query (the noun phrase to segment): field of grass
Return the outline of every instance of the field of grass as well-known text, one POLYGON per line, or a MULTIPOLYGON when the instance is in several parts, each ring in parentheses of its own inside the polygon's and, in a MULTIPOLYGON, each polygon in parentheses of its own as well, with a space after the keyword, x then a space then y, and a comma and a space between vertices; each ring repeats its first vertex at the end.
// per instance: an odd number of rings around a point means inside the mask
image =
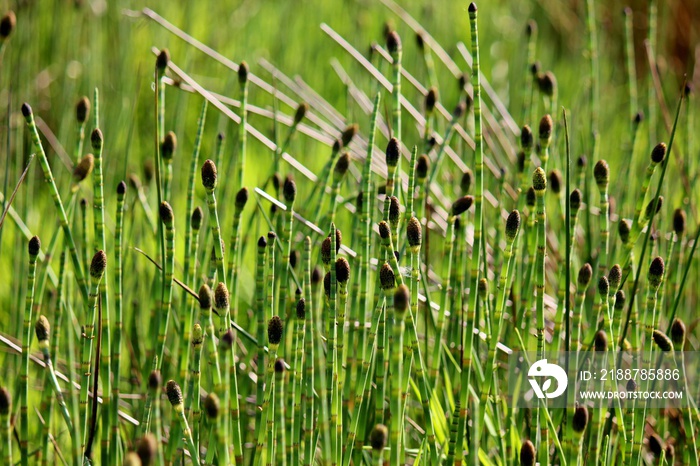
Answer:
MULTIPOLYGON (((692 465, 699 464, 700 268, 698 257, 700 174, 696 86, 700 83, 700 35, 691 2, 640 1, 610 6, 593 0, 466 3, 380 0, 187 2, 1 1, 0 10, 0 464, 30 464, 463 465, 692 465), (565 353, 586 369, 597 354, 625 367, 631 354, 644 354, 641 368, 652 369, 664 359, 682 374, 675 387, 686 391, 685 403, 660 407, 643 401, 586 401, 572 394, 566 409, 524 400, 530 363, 565 353)), ((659 388, 647 379, 621 385, 629 393, 659 388)))

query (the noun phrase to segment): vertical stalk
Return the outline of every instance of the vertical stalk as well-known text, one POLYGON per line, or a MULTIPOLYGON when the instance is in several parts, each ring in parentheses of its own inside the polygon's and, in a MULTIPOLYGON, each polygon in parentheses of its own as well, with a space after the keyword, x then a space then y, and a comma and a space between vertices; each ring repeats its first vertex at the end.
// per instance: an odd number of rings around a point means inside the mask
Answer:
MULTIPOLYGON (((474 230, 470 278, 470 295, 469 312, 476 311, 478 297, 477 288, 481 258, 482 244, 484 182, 483 177, 484 160, 483 156, 481 110, 481 85, 480 81, 478 32, 477 23, 477 6, 474 2, 468 6, 471 38, 473 102, 475 155, 474 162, 475 184, 475 192, 474 199, 475 209, 474 230)), ((462 356, 459 404, 459 416, 457 434, 457 439, 464 439, 466 432, 466 417, 469 404, 468 394, 472 367, 472 357, 473 333, 475 322, 466 328, 462 327, 462 356)), ((473 464, 477 464, 478 438, 469 449, 469 458, 473 464)), ((463 457, 462 441, 458 441, 455 464, 461 466, 463 457)), ((452 464, 448 461, 448 466, 452 464)))
POLYGON ((38 236, 35 236, 30 239, 28 246, 29 258, 29 267, 27 273, 27 286, 22 326, 22 362, 20 374, 20 416, 21 428, 20 439, 21 461, 22 466, 28 466, 28 460, 29 423, 28 418, 28 382, 29 360, 29 349, 32 332, 31 331, 32 316, 36 271, 36 265, 41 246, 38 236))

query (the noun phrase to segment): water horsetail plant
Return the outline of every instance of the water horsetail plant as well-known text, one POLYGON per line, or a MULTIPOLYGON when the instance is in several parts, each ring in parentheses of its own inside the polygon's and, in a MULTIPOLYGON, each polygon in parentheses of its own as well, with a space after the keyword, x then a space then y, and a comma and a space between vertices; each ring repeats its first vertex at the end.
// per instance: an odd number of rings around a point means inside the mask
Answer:
MULTIPOLYGON (((230 417, 224 413, 216 427, 217 449, 219 460, 224 464, 230 464, 230 456, 229 439, 234 436, 231 435, 233 428, 230 421, 230 417)), ((222 364, 225 369, 231 366, 234 338, 232 330, 228 327, 220 336, 219 344, 222 357, 222 364)), ((223 400, 224 412, 226 407, 230 405, 230 398, 233 397, 237 398, 237 393, 231 393, 229 384, 230 378, 224 375, 220 386, 214 389, 222 394, 223 400)), ((228 307, 228 302, 227 289, 225 293, 221 290, 223 283, 220 283, 215 292, 215 302, 223 300, 222 294, 226 295, 225 306, 218 305, 223 303, 217 303, 217 309, 222 315, 226 315, 226 311, 225 307, 228 307)), ((240 432, 235 436, 240 438, 240 432)), ((236 430, 240 431, 240 427, 236 430)))
POLYGON ((199 395, 201 390, 201 358, 204 338, 204 334, 200 323, 195 323, 191 335, 192 349, 194 356, 191 362, 189 382, 187 393, 188 393, 187 403, 185 409, 186 413, 192 412, 193 432, 193 439, 196 451, 199 451, 200 439, 201 399, 199 395))
POLYGON ((224 265, 224 244, 222 239, 216 200, 215 191, 217 184, 218 175, 216 166, 212 160, 208 159, 204 163, 201 170, 201 179, 207 195, 207 204, 209 215, 209 226, 213 234, 216 269, 220 281, 225 283, 226 277, 224 265))
POLYGON ((402 45, 400 37, 396 31, 390 31, 386 36, 386 41, 387 49, 391 55, 393 76, 392 83, 392 131, 393 135, 397 140, 401 140, 401 87, 402 65, 402 45))
POLYGON ((386 155, 385 160, 387 168, 387 177, 385 194, 384 213, 384 221, 389 221, 390 205, 390 199, 394 194, 395 186, 395 176, 400 157, 400 147, 399 140, 394 137, 389 142, 386 148, 385 155, 386 155))
POLYGON ((166 385, 166 393, 169 401, 175 414, 179 419, 184 437, 190 452, 191 457, 194 458, 195 464, 200 464, 199 452, 195 448, 190 429, 187 420, 184 415, 183 395, 179 385, 173 380, 169 380, 166 385))
POLYGON ((165 342, 170 319, 172 296, 172 288, 174 269, 175 232, 174 227, 174 216, 173 211, 168 202, 163 201, 160 206, 159 212, 161 221, 164 227, 166 242, 166 250, 163 288, 160 311, 156 320, 158 324, 157 342, 155 355, 158 357, 159 365, 155 368, 160 370, 162 366, 165 346, 165 342))
POLYGON ((275 384, 275 399, 274 403, 275 411, 274 418, 278 420, 274 425, 274 430, 273 437, 274 441, 273 450, 275 454, 274 459, 270 456, 268 459, 268 465, 277 464, 286 466, 286 435, 285 428, 281 420, 285 418, 285 406, 284 402, 285 394, 285 364, 283 359, 277 359, 274 364, 275 384))
MULTIPOLYGON (((94 250, 107 250, 105 230, 104 199, 102 160, 102 155, 104 140, 102 132, 97 128, 92 131, 90 139, 94 155, 93 186, 93 203, 94 239, 95 243, 94 250)), ((104 402, 102 406, 102 461, 106 464, 109 460, 109 450, 110 412, 109 408, 110 404, 109 397, 111 393, 111 378, 105 375, 102 379, 102 386, 104 402)), ((111 329, 109 319, 109 306, 107 282, 107 269, 105 275, 100 283, 100 300, 102 321, 101 326, 103 339, 107 348, 111 347, 111 329)), ((109 374, 110 362, 110 351, 101 351, 101 370, 104 375, 109 374)), ((95 98, 95 111, 97 112, 98 102, 95 98)))
POLYGON ((393 298, 393 310, 387 306, 387 316, 391 323, 393 337, 393 341, 389 348, 390 370, 388 375, 390 380, 390 413, 391 423, 390 434, 391 456, 390 463, 399 464, 401 456, 403 431, 404 431, 402 410, 403 404, 403 399, 400 395, 402 384, 403 343, 405 324, 405 316, 410 304, 409 288, 403 284, 396 288, 393 298))
POLYGON ((350 166, 350 158, 349 153, 345 152, 338 159, 335 165, 333 173, 331 195, 330 199, 331 205, 330 212, 331 222, 334 222, 337 208, 337 199, 339 194, 340 186, 350 166))
POLYGON ((90 113, 91 104, 87 96, 83 96, 76 104, 75 108, 76 116, 76 120, 78 124, 77 133, 76 146, 73 159, 76 164, 81 159, 83 148, 85 133, 85 128, 88 116, 90 113))
POLYGON ((87 415, 88 389, 90 383, 93 349, 94 330, 97 312, 99 297, 99 285, 103 277, 107 264, 107 257, 104 251, 99 250, 93 257, 90 266, 91 287, 85 315, 88 316, 82 329, 81 372, 82 372, 80 396, 80 417, 84 427, 80 430, 82 437, 82 444, 84 447, 86 441, 88 417, 87 415))
MULTIPOLYGON (((470 289, 475 291, 478 285, 482 248, 484 177, 483 175, 484 159, 482 140, 481 103, 481 86, 479 62, 479 50, 477 22, 477 5, 472 2, 468 7, 471 41, 474 130, 475 155, 474 159, 475 189, 474 201, 475 209, 473 243, 470 274, 470 289)), ((459 398, 460 403, 457 436, 459 444, 455 453, 456 459, 455 464, 462 465, 463 452, 461 439, 465 439, 466 427, 466 415, 469 408, 468 395, 472 365, 472 355, 474 323, 467 329, 462 321, 461 329, 462 357, 459 398)), ((471 311, 477 308, 478 297, 476 292, 471 292, 468 307, 471 311)), ((470 462, 476 462, 474 449, 478 450, 478 446, 474 445, 469 450, 470 462)), ((452 465, 448 458, 448 466, 452 465)))
MULTIPOLYGON (((410 255, 411 279, 410 287, 411 295, 411 306, 406 316, 406 326, 409 331, 408 345, 405 345, 404 352, 408 363, 404 369, 402 376, 403 387, 402 406, 405 406, 409 393, 411 369, 415 360, 415 377, 418 381, 419 391, 421 399, 428 444, 432 459, 436 460, 437 450, 434 446, 435 434, 431 418, 429 385, 426 379, 427 375, 426 368, 427 363, 420 351, 419 341, 415 324, 418 318, 418 290, 421 277, 420 251, 422 243, 422 228, 419 221, 416 217, 411 217, 406 228, 406 239, 410 255)), ((426 358, 428 352, 426 347, 426 358)))
MULTIPOLYGON (((340 368, 346 367, 347 353, 346 354, 346 343, 348 335, 345 330, 345 326, 348 297, 348 284, 351 274, 351 268, 349 262, 343 257, 337 257, 335 264, 335 275, 337 286, 337 326, 340 331, 340 335, 336 343, 336 348, 338 355, 340 368)), ((339 393, 343 393, 344 384, 346 379, 346 371, 342 371, 338 369, 339 374, 338 387, 339 393)), ((347 348, 348 351, 352 348, 347 348)))
MULTIPOLYGON (((428 90, 424 100, 424 107, 425 121, 426 121, 423 133, 423 150, 428 151, 429 149, 430 139, 432 135, 432 123, 434 119, 434 112, 436 104, 439 102, 439 93, 437 87, 431 86, 428 90)), ((419 33, 416 37, 422 37, 419 33)), ((429 51, 426 55, 430 56, 429 51)), ((421 45, 423 42, 421 38, 421 45)))
POLYGON ((269 354, 267 368, 265 374, 266 383, 264 397, 260 408, 261 412, 260 419, 260 423, 256 424, 257 436, 257 442, 255 458, 257 458, 258 464, 265 464, 265 458, 271 462, 272 448, 266 433, 274 427, 274 415, 270 404, 274 391, 274 367, 277 356, 277 351, 283 335, 284 326, 279 316, 273 316, 268 323, 267 328, 267 337, 269 354))
MULTIPOLYGON (((299 464, 300 454, 300 442, 302 418, 302 404, 304 400, 302 396, 303 384, 306 384, 304 368, 307 363, 306 359, 312 356, 307 352, 305 357, 305 350, 311 346, 305 340, 306 331, 305 327, 307 312, 305 298, 301 297, 297 300, 296 309, 294 351, 293 375, 292 394, 292 423, 290 429, 292 435, 290 440, 287 445, 287 449, 285 461, 291 464, 299 464)), ((297 295, 302 295, 301 290, 297 290, 297 295)))
POLYGON ((238 126, 238 162, 237 179, 239 188, 242 188, 244 184, 245 166, 247 139, 247 110, 249 79, 250 72, 248 64, 243 60, 239 65, 237 72, 240 89, 240 114, 241 120, 238 126))
POLYGON ((29 361, 29 348, 31 336, 31 332, 32 314, 34 295, 36 272, 36 265, 39 253, 41 249, 41 242, 37 236, 33 236, 29 241, 28 245, 29 261, 29 267, 27 273, 27 288, 23 318, 22 331, 22 361, 20 377, 20 406, 21 426, 20 445, 22 464, 24 466, 28 464, 28 435, 29 429, 28 422, 28 383, 29 361))
POLYGON ((234 214, 231 253, 229 257, 229 266, 231 273, 229 277, 229 281, 232 285, 233 295, 233 300, 231 308, 231 319, 236 321, 238 317, 239 276, 240 264, 242 251, 241 250, 241 216, 249 198, 249 192, 247 188, 243 187, 236 194, 234 206, 234 214))

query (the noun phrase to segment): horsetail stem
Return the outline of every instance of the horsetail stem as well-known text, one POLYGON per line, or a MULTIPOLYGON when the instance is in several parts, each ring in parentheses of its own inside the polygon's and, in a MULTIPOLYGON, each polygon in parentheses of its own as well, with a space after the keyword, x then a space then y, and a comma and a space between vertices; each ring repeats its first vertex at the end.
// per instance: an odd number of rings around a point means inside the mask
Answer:
POLYGON ((291 464, 296 465, 300 463, 300 442, 302 415, 302 408, 303 400, 302 393, 303 385, 306 381, 304 375, 304 367, 306 363, 305 359, 311 357, 307 352, 306 358, 304 356, 305 349, 309 347, 306 343, 305 338, 306 301, 301 295, 302 291, 299 289, 296 294, 300 297, 297 301, 296 308, 294 350, 293 381, 291 403, 292 411, 292 422, 290 430, 292 434, 291 438, 287 445, 287 452, 285 460, 291 464))
POLYGON ((430 169, 430 161, 426 154, 422 154, 417 160, 415 167, 416 187, 417 188, 415 204, 415 213, 419 218, 423 218, 425 213, 425 206, 426 192, 429 188, 426 184, 427 175, 430 169))
POLYGON ((341 450, 337 433, 338 427, 342 425, 342 414, 339 407, 340 402, 339 389, 339 352, 337 348, 339 317, 337 298, 337 285, 338 279, 336 271, 336 256, 340 246, 339 237, 335 224, 331 222, 329 235, 331 240, 330 257, 330 270, 324 278, 324 285, 328 307, 327 348, 326 371, 327 382, 330 386, 330 393, 322 394, 330 403, 330 441, 331 453, 330 462, 334 465, 341 461, 341 450))
POLYGON ((233 296, 231 314, 231 319, 236 322, 238 318, 239 286, 239 276, 240 264, 242 252, 240 247, 241 243, 241 238, 240 234, 241 228, 241 224, 240 220, 244 209, 249 197, 249 193, 247 188, 243 187, 238 192, 235 199, 233 227, 234 231, 233 235, 231 253, 229 260, 229 266, 231 269, 231 275, 229 280, 232 284, 233 296))
POLYGON ((399 140, 396 138, 392 138, 389 142, 386 149, 385 154, 386 155, 385 160, 387 167, 387 172, 386 191, 384 205, 384 221, 389 221, 390 205, 390 199, 394 192, 394 180, 400 156, 399 140))
POLYGON ((84 301, 88 303, 88 288, 80 261, 64 207, 61 198, 54 180, 52 172, 42 145, 34 119, 33 113, 29 104, 25 103, 22 106, 22 113, 31 135, 32 141, 39 156, 39 159, 45 181, 49 187, 50 193, 59 217, 59 221, 67 241, 79 290, 84 301))
POLYGON ((348 153, 346 152, 339 157, 334 167, 330 203, 331 207, 330 210, 331 222, 334 222, 337 208, 337 198, 339 193, 340 185, 344 178, 348 170, 350 163, 350 158, 348 153))
MULTIPOLYGON (((266 256, 267 240, 262 235, 257 242, 257 256, 255 286, 255 314, 257 317, 257 340, 258 348, 255 373, 257 377, 256 388, 256 418, 255 425, 256 433, 262 430, 262 408, 265 379, 264 365, 265 357, 264 347, 265 333, 265 284, 266 256)), ((255 439, 259 438, 256 434, 255 439)))
POLYGON ((230 408, 230 430, 233 441, 234 462, 240 465, 243 461, 243 444, 241 426, 238 380, 236 364, 236 352, 232 344, 232 353, 230 356, 230 363, 228 367, 229 373, 229 390, 231 391, 230 408))
POLYGON ((204 163, 201 170, 201 176, 202 182, 207 194, 207 204, 209 212, 209 225, 213 234, 214 242, 214 250, 216 257, 216 268, 219 280, 225 283, 226 275, 224 265, 224 244, 221 235, 221 230, 219 221, 215 191, 217 184, 217 168, 212 160, 208 159, 204 163))
MULTIPOLYGON (((104 141, 102 132, 96 127, 91 134, 91 143, 94 154, 93 187, 94 223, 94 232, 95 250, 106 250, 103 177, 102 162, 102 154, 104 141)), ((109 463, 109 440, 111 417, 109 397, 111 393, 110 362, 110 350, 100 351, 101 356, 102 386, 103 395, 102 414, 102 462, 105 464, 109 463)), ((100 295, 102 310, 102 337, 107 348, 111 348, 111 335, 109 319, 108 281, 106 269, 105 275, 100 283, 100 295)), ((95 98, 95 109, 97 112, 98 102, 95 98)))
MULTIPOLYGON (((544 305, 545 277, 546 235, 546 212, 544 200, 547 184, 545 172, 540 166, 534 171, 533 178, 533 186, 536 195, 537 209, 537 231, 536 236, 537 252, 535 268, 536 275, 535 282, 536 295, 537 335, 537 354, 540 359, 545 358, 545 328, 544 305)), ((539 461, 543 464, 548 464, 548 440, 546 423, 540 425, 540 412, 538 409, 537 414, 537 421, 539 433, 538 438, 538 455, 539 461)))
POLYGON ((198 297, 200 309, 200 320, 205 326, 204 331, 208 346, 209 358, 208 364, 211 370, 213 365, 212 376, 215 385, 221 385, 221 370, 218 355, 218 351, 215 339, 216 334, 212 316, 212 301, 213 297, 212 292, 208 285, 204 284, 199 288, 198 297))
MULTIPOLYGON (((346 362, 347 358, 346 350, 353 350, 345 346, 347 335, 345 328, 348 294, 348 284, 351 274, 350 263, 343 257, 337 257, 335 264, 335 274, 337 285, 337 293, 338 297, 337 310, 338 319, 337 320, 337 327, 340 331, 340 335, 336 343, 336 348, 339 360, 338 363, 338 393, 344 393, 344 388, 347 377, 347 371, 341 370, 343 367, 347 368, 346 362)), ((343 437, 341 430, 342 424, 339 423, 338 430, 339 439, 343 437)), ((339 421, 342 422, 342 416, 339 421)))
POLYGON ((313 302, 313 295, 311 287, 311 239, 306 235, 304 242, 303 262, 304 266, 304 297, 308 310, 305 316, 305 335, 304 344, 305 348, 304 371, 305 376, 303 380, 304 395, 302 400, 305 416, 301 446, 303 453, 303 465, 310 466, 313 462, 313 458, 316 447, 314 439, 314 421, 315 417, 314 402, 314 367, 318 357, 315 353, 314 339, 315 321, 313 302))
POLYGON ((158 326, 158 333, 156 349, 156 354, 158 358, 158 366, 155 368, 159 370, 163 363, 164 350, 171 310, 172 294, 172 288, 174 268, 175 231, 174 226, 174 215, 172 209, 165 200, 160 206, 159 212, 161 221, 164 227, 166 242, 166 251, 164 271, 163 294, 163 298, 161 302, 161 308, 157 318, 158 326))
POLYGON ((275 423, 273 436, 275 444, 273 449, 275 453, 274 460, 271 454, 268 458, 268 465, 276 464, 286 466, 286 459, 285 455, 286 445, 286 430, 281 420, 285 418, 285 406, 284 402, 285 388, 285 365, 283 359, 277 359, 274 364, 275 386, 276 387, 274 404, 275 410, 275 418, 279 421, 275 423))
MULTIPOLYGON (((223 368, 222 376, 214 388, 218 392, 222 394, 224 402, 224 410, 229 406, 229 374, 225 371, 229 370, 231 363, 231 356, 233 341, 233 334, 230 328, 230 323, 226 318, 230 308, 230 298, 228 290, 223 282, 219 282, 214 291, 214 307, 220 319, 220 323, 218 332, 219 340, 219 348, 220 364, 223 368)), ((229 439, 229 416, 223 415, 219 426, 223 431, 223 439, 229 439)), ((227 464, 229 463, 229 450, 225 441, 222 447, 226 451, 219 451, 220 458, 227 464)))
POLYGON ((396 31, 391 31, 386 36, 387 49, 391 55, 393 75, 392 84, 392 128, 394 137, 398 140, 401 140, 401 80, 402 58, 402 45, 400 37, 396 31))
POLYGON ((161 49, 156 59, 156 79, 158 88, 157 89, 157 100, 158 104, 157 109, 157 116, 158 144, 162 144, 162 139, 165 134, 164 128, 165 108, 165 84, 162 78, 165 76, 165 71, 170 61, 169 49, 161 49))
MULTIPOLYGON (((568 217, 568 243, 569 247, 568 252, 569 256, 571 255, 573 248, 575 232, 578 222, 578 213, 581 207, 581 193, 579 189, 574 189, 569 196, 568 205, 569 216, 568 217)), ((554 334, 559 335, 561 331, 562 321, 565 316, 567 317, 567 323, 570 315, 570 301, 566 300, 566 292, 568 288, 568 282, 566 278, 566 274, 560 274, 560 279, 559 283, 558 296, 559 300, 567 304, 564 310, 556 315, 554 334)), ((571 334, 568 329, 565 333, 565 348, 570 348, 566 343, 571 343, 571 334)), ((557 352, 561 349, 561 338, 557 338, 555 348, 557 352)), ((576 324, 574 324, 574 331, 576 331, 576 324)), ((569 261, 567 267, 571 266, 569 261)))
POLYGON ((261 420, 261 426, 257 433, 256 459, 262 465, 267 454, 267 462, 271 461, 273 445, 266 439, 266 435, 274 426, 274 417, 270 405, 274 391, 274 365, 277 358, 277 352, 283 333, 284 327, 280 316, 273 316, 268 323, 267 328, 267 336, 269 352, 267 367, 265 375, 266 383, 264 397, 262 401, 260 418, 261 420))
POLYGON ((656 306, 657 302, 657 293, 665 277, 665 266, 664 261, 661 257, 657 257, 651 262, 648 273, 648 279, 647 298, 644 318, 646 329, 647 340, 650 342, 652 339, 654 330, 658 327, 657 322, 658 318, 656 306))
MULTIPOLYGON (((229 439, 233 437, 230 427, 230 417, 225 414, 220 417, 217 428, 217 435, 222 437, 218 442, 218 452, 220 461, 224 464, 230 464, 230 456, 229 439)), ((219 345, 223 357, 221 363, 226 370, 231 367, 234 357, 232 353, 233 351, 234 338, 233 331, 228 327, 220 335, 219 345)), ((226 411, 226 407, 230 406, 230 398, 238 396, 237 392, 231 393, 229 381, 231 379, 225 375, 222 378, 222 382, 218 389, 223 396, 224 413, 226 411)), ((215 302, 219 302, 225 299, 222 295, 226 295, 225 303, 224 307, 228 307, 228 292, 225 287, 221 290, 223 283, 219 283, 215 295, 215 302)), ((217 303, 217 309, 221 315, 226 315, 226 308, 222 309, 217 303)), ((236 429, 240 432, 240 428, 236 429)))
POLYGON ((608 198, 609 168, 606 160, 599 160, 594 167, 594 177, 599 191, 600 199, 600 208, 601 210, 599 218, 600 224, 600 239, 601 243, 598 264, 599 273, 604 273, 607 268, 609 241, 609 202, 608 198))
MULTIPOLYGON (((411 295, 410 300, 411 306, 405 314, 405 326, 408 330, 408 341, 404 345, 404 357, 408 363, 404 368, 402 375, 402 390, 401 412, 403 425, 403 411, 406 405, 409 393, 409 384, 411 369, 415 359, 415 379, 417 380, 420 393, 428 444, 431 449, 431 460, 436 461, 437 450, 435 444, 435 436, 430 407, 430 394, 426 371, 427 362, 423 357, 420 350, 418 336, 415 322, 418 315, 418 289, 420 281, 420 250, 422 243, 422 230, 419 220, 415 217, 411 217, 407 224, 406 235, 408 250, 411 256, 411 284, 410 289, 411 295)), ((405 452, 405 448, 402 452, 402 462, 405 452)), ((429 307, 426 312, 430 312, 429 307)))
POLYGON ((107 262, 107 257, 104 251, 99 251, 93 256, 90 267, 91 285, 89 298, 87 302, 86 316, 89 316, 83 326, 82 337, 83 340, 81 358, 81 386, 79 402, 80 406, 80 418, 84 425, 80 431, 82 435, 82 446, 84 447, 86 441, 88 417, 87 415, 88 389, 90 382, 93 347, 94 330, 99 296, 99 285, 103 277, 107 262))
POLYGON ((382 314, 379 320, 377 331, 377 346, 375 368, 375 383, 376 387, 375 404, 375 420, 379 421, 380 423, 384 421, 385 381, 387 374, 387 367, 386 362, 389 358, 385 357, 386 339, 386 324, 387 318, 392 312, 394 294, 392 291, 395 286, 395 274, 392 268, 388 263, 384 263, 380 268, 379 275, 380 285, 386 297, 386 312, 382 314))
POLYGON ((29 361, 29 349, 31 338, 31 329, 37 259, 41 248, 41 243, 38 236, 35 236, 30 239, 28 244, 29 262, 29 267, 27 271, 27 287, 22 325, 22 362, 20 376, 20 420, 21 424, 20 445, 22 465, 25 466, 28 464, 28 434, 29 430, 28 411, 28 383, 29 361))
MULTIPOLYGON (((423 132, 423 149, 427 152, 429 149, 430 139, 432 136, 432 125, 434 118, 434 109, 439 100, 439 95, 437 87, 433 84, 428 90, 424 100, 425 116, 425 124, 423 132)), ((430 52, 428 52, 424 55, 430 56, 430 52)), ((423 37, 419 35, 416 37, 423 37)))
POLYGON ((360 274, 357 279, 360 284, 359 311, 359 321, 360 337, 359 344, 362 349, 359 353, 358 367, 362 367, 367 357, 365 346, 366 334, 364 330, 368 309, 368 301, 367 296, 370 287, 371 275, 369 271, 369 265, 371 249, 371 227, 372 223, 371 214, 376 198, 372 167, 373 153, 375 145, 376 129, 379 112, 379 106, 381 99, 381 94, 377 93, 374 99, 374 105, 370 123, 370 129, 366 156, 362 174, 362 190, 364 198, 360 219, 361 226, 361 246, 359 252, 360 274))
POLYGON ((249 67, 245 61, 241 61, 237 72, 240 89, 240 114, 241 120, 238 126, 238 139, 239 147, 238 160, 239 158, 237 176, 238 185, 241 189, 244 184, 247 135, 247 109, 248 93, 249 67))
POLYGON ((179 419, 184 436, 189 448, 190 454, 196 462, 195 464, 200 464, 199 452, 196 449, 187 420, 184 415, 184 409, 182 392, 178 384, 173 380, 169 380, 166 386, 166 394, 175 414, 179 419))
POLYGON ((75 105, 76 119, 78 124, 76 146, 74 153, 74 163, 78 164, 79 160, 81 159, 83 148, 86 122, 90 111, 90 101, 87 96, 83 96, 75 105))
POLYGON ((305 117, 309 110, 309 105, 305 102, 300 102, 297 106, 293 119, 292 124, 282 145, 278 149, 278 155, 280 155, 286 151, 294 136, 297 132, 299 124, 303 121, 305 117))
POLYGON ((195 323, 192 332, 191 342, 194 355, 190 365, 190 372, 187 404, 185 408, 186 412, 192 411, 193 433, 193 439, 196 451, 199 451, 201 407, 200 408, 201 372, 201 358, 204 336, 202 328, 199 323, 195 323))
POLYGON ((400 206, 398 198, 394 196, 391 196, 389 206, 389 222, 391 229, 391 243, 395 250, 399 250, 398 237, 398 232, 400 217, 400 206))
MULTIPOLYGON (((393 269, 400 271, 397 258, 397 253, 392 240, 390 229, 386 222, 383 221, 378 224, 381 243, 384 249, 385 256, 393 269)), ((403 278, 400 273, 395 278, 398 284, 403 284, 403 278)))
POLYGON ((121 371, 121 353, 123 318, 122 300, 123 288, 122 261, 122 235, 124 219, 124 209, 126 194, 126 183, 122 180, 117 187, 117 204, 114 236, 115 235, 114 251, 115 265, 115 294, 114 298, 115 308, 115 314, 114 337, 111 350, 112 372, 114 378, 112 390, 112 408, 111 416, 113 420, 110 444, 110 456, 116 463, 118 454, 119 422, 118 418, 119 396, 119 378, 121 371))
POLYGON ((393 308, 387 307, 388 313, 392 328, 393 341, 389 348, 390 370, 389 374, 390 384, 390 412, 391 426, 390 430, 391 464, 399 464, 402 450, 403 418, 402 411, 403 399, 400 395, 403 390, 402 378, 403 348, 403 336, 405 328, 405 316, 410 304, 409 288, 403 284, 394 290, 393 303, 393 308))
MULTIPOLYGON (((482 140, 481 103, 480 61, 478 43, 477 12, 477 5, 472 2, 468 7, 470 27, 472 64, 473 107, 474 117, 474 141, 475 145, 474 160, 475 186, 474 205, 475 203, 474 234, 470 273, 470 301, 468 306, 469 312, 474 312, 477 306, 478 296, 476 292, 478 283, 482 249, 483 207, 484 184, 483 173, 484 162, 482 140)), ((469 404, 468 395, 472 364, 473 333, 475 322, 465 326, 464 318, 462 312, 462 327, 461 331, 462 353, 459 399, 459 418, 457 428, 457 439, 464 439, 466 431, 466 417, 469 404)), ((454 452, 456 457, 455 464, 460 466, 464 455, 461 440, 458 449, 454 452)), ((469 450, 470 460, 476 462, 475 451, 478 451, 478 438, 469 450)), ((452 465, 448 458, 448 466, 452 465)))

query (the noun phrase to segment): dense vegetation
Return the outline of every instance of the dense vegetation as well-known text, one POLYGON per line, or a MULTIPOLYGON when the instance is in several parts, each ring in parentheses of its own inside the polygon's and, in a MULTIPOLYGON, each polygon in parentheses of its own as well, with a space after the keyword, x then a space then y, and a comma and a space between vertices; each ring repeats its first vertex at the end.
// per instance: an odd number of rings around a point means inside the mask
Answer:
MULTIPOLYGON (((0 362, 0 448, 4 464, 384 464, 635 464, 698 464, 697 352, 700 266, 695 251, 698 239, 697 83, 698 30, 684 1, 670 6, 654 0, 621 12, 593 2, 503 2, 396 5, 393 1, 317 2, 188 2, 180 8, 162 1, 140 11, 125 2, 22 2, 2 6, 0 28, 0 206, 0 362), (525 405, 506 373, 515 370, 525 382, 530 356, 555 358, 561 351, 615 355, 618 349, 672 355, 690 397, 682 407, 665 409, 630 400, 620 403, 584 402, 561 409, 525 405)), ((627 391, 650 389, 627 383, 627 391)))

